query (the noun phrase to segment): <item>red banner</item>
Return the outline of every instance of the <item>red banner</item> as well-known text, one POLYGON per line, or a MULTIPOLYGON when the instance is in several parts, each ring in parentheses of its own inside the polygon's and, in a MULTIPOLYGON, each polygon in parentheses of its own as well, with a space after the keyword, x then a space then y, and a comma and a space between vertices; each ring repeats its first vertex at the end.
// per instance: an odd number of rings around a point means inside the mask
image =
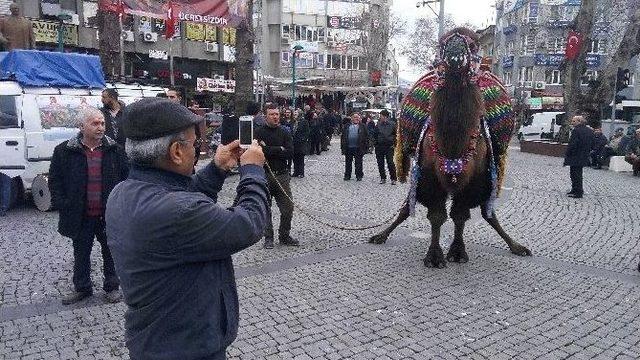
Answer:
MULTIPOLYGON (((173 0, 168 3, 173 4, 174 9, 173 13, 176 21, 186 21, 208 23, 218 26, 229 27, 237 27, 247 16, 247 0, 173 0)), ((162 0, 99 0, 99 8, 105 11, 118 12, 120 5, 125 13, 140 16, 146 16, 158 18, 167 19, 169 4, 162 0)))
POLYGON ((569 33, 566 48, 565 54, 565 58, 569 60, 574 60, 578 55, 581 49, 583 41, 583 38, 581 34, 570 29, 569 33))
POLYGON ((165 38, 168 39, 174 38, 173 37, 175 33, 175 7, 172 1, 173 0, 169 0, 168 5, 167 13, 166 15, 165 38))

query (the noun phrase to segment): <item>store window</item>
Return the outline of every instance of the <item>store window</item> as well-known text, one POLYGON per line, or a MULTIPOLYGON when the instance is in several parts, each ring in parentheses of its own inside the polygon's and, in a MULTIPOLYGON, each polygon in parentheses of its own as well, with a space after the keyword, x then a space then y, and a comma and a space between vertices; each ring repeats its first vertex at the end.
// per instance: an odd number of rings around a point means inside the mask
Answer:
POLYGON ((12 96, 0 95, 0 128, 18 127, 18 120, 15 101, 16 97, 12 96))

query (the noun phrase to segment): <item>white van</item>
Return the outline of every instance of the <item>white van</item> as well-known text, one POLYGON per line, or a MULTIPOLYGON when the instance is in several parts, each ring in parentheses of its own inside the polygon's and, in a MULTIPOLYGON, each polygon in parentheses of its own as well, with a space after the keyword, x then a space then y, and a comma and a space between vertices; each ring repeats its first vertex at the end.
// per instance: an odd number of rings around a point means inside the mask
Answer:
POLYGON ((564 112, 542 112, 540 113, 536 113, 530 116, 528 120, 523 125, 518 133, 518 140, 528 140, 551 139, 560 126, 557 120, 565 114, 564 112))
MULTIPOLYGON (((55 146, 77 134, 79 130, 77 115, 84 107, 102 107, 101 94, 104 88, 67 88, 28 86, 24 81, 0 80, 0 171, 14 179, 22 190, 30 191, 34 185, 38 189, 32 194, 39 209, 47 211, 50 207, 50 196, 47 185, 48 180, 46 175, 49 170, 50 162, 55 146)), ((108 87, 116 88, 120 95, 119 99, 129 104, 143 97, 155 97, 158 92, 165 91, 161 88, 135 85, 104 84, 108 87)))

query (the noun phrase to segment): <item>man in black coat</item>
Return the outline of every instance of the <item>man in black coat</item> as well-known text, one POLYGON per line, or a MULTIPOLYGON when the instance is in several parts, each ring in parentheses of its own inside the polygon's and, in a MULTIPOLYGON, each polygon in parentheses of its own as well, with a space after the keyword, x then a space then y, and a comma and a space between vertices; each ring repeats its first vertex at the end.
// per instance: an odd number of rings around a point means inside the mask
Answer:
POLYGON ((586 120, 584 116, 574 116, 571 121, 573 127, 566 152, 564 162, 564 166, 570 166, 570 175, 572 186, 571 191, 567 193, 569 197, 576 198, 582 198, 584 193, 583 188, 583 167, 589 166, 589 155, 593 146, 594 138, 594 133, 586 124, 586 120))
POLYGON ((351 123, 345 126, 341 136, 341 149, 342 153, 345 157, 345 167, 344 180, 348 182, 351 178, 352 170, 352 163, 355 162, 355 172, 357 181, 361 181, 364 175, 363 172, 363 157, 366 152, 367 154, 369 136, 366 126, 361 123, 361 116, 357 113, 353 113, 351 116, 351 123))
POLYGON ((607 138, 604 135, 601 128, 596 128, 592 131, 594 131, 594 136, 593 147, 590 154, 591 164, 592 168, 597 169, 601 169, 603 160, 602 154, 604 153, 604 149, 608 142, 607 138))
POLYGON ((127 159, 123 149, 113 140, 105 135, 105 118, 98 109, 88 108, 80 113, 80 131, 77 136, 58 145, 54 150, 49 173, 49 185, 54 208, 59 210, 58 233, 72 239, 74 261, 73 276, 74 292, 63 298, 62 303, 66 305, 77 302, 93 294, 90 272, 91 268, 90 256, 95 237, 100 244, 103 258, 104 286, 107 301, 116 302, 120 301, 119 280, 116 274, 111 254, 107 245, 105 227, 104 212, 109 194, 117 184, 126 178, 128 172, 127 159))
POLYGON ((125 144, 125 137, 122 130, 123 111, 125 107, 124 103, 118 100, 118 92, 112 88, 107 88, 102 93, 101 100, 104 106, 100 110, 103 114, 105 121, 105 135, 114 140, 123 148, 125 144))
POLYGON ((308 150, 308 145, 310 130, 309 121, 313 114, 308 112, 296 120, 293 126, 293 164, 294 170, 292 176, 303 178, 305 165, 304 160, 305 155, 308 150))

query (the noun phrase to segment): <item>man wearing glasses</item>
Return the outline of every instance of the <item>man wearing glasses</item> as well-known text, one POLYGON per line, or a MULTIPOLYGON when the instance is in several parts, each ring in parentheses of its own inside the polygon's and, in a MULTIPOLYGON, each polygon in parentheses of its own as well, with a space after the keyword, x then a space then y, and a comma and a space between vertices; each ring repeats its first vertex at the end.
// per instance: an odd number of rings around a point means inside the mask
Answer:
POLYGON ((146 98, 126 107, 124 129, 126 139, 126 152, 132 164, 129 177, 114 189, 107 203, 106 216, 108 243, 112 253, 127 309, 125 316, 125 340, 131 359, 225 359, 225 351, 238 334, 239 307, 231 255, 256 243, 262 236, 269 216, 267 183, 263 169, 264 155, 256 140, 244 153, 237 142, 219 146, 213 160, 203 169, 191 176, 199 140, 195 130, 202 119, 179 104, 166 99, 146 98), (226 174, 240 161, 240 176, 233 207, 227 209, 217 204, 217 194, 221 190, 226 174))

